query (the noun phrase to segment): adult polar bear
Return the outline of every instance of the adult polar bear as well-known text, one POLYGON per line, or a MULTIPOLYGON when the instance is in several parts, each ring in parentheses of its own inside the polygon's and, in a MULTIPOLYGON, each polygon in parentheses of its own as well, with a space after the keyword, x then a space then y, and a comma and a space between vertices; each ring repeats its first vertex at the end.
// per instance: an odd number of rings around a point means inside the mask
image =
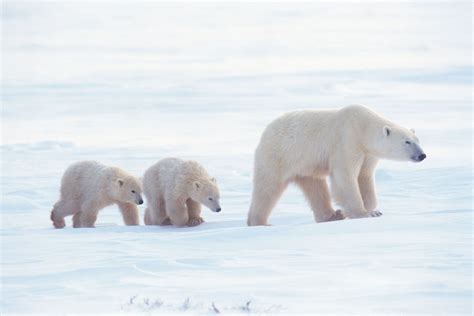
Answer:
POLYGON ((375 168, 379 159, 422 161, 426 157, 413 130, 406 129, 382 117, 365 107, 358 105, 353 105, 337 110, 302 110, 287 113, 270 123, 265 130, 255 153, 253 194, 247 222, 249 226, 260 225, 267 225, 268 218, 277 201, 289 183, 294 182, 304 193, 313 211, 316 222, 339 220, 345 217, 354 218, 377 216, 382 214, 376 210, 377 201, 373 177, 375 168), (341 206, 344 213, 334 210, 331 204, 331 196, 337 204, 341 206), (326 177, 330 178, 331 192, 328 187, 326 177))

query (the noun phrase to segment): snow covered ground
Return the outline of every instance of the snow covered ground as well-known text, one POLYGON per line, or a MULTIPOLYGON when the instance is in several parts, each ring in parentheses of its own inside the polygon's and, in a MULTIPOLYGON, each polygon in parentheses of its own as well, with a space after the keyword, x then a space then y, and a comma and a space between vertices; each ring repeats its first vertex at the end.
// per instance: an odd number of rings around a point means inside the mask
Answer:
POLYGON ((7 1, 2 4, 2 63, 1 222, 1 282, 0 313, 160 313, 377 314, 421 314, 470 315, 472 311, 472 199, 471 8, 469 3, 430 4, 426 3, 279 5, 234 4, 230 5, 180 5, 141 3, 31 3, 7 1), (264 126, 280 113, 298 108, 334 108, 354 103, 365 104, 402 125, 415 128, 429 158, 420 164, 381 162, 376 175, 382 217, 316 224, 299 190, 289 188, 271 216, 272 227, 246 227, 245 220, 250 200, 253 152, 264 126), (124 168, 139 176, 156 160, 168 156, 198 159, 219 180, 223 211, 218 214, 204 211, 205 224, 195 228, 125 227, 115 206, 101 211, 96 229, 72 229, 54 230, 48 215, 58 196, 60 177, 67 166, 76 160, 93 159, 124 168))

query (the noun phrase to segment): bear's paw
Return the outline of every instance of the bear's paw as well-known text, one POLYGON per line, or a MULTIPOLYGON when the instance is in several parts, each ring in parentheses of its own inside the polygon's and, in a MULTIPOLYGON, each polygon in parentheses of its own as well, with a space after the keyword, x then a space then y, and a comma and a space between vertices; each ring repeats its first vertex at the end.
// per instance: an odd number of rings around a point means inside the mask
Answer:
POLYGON ((188 226, 190 227, 197 226, 204 222, 203 218, 199 217, 197 218, 190 218, 188 222, 188 226))
POLYGON ((327 221, 331 221, 344 220, 346 218, 342 211, 340 210, 336 210, 327 221))
POLYGON ((383 213, 378 210, 375 210, 373 211, 368 212, 368 217, 380 217, 382 214, 383 213))

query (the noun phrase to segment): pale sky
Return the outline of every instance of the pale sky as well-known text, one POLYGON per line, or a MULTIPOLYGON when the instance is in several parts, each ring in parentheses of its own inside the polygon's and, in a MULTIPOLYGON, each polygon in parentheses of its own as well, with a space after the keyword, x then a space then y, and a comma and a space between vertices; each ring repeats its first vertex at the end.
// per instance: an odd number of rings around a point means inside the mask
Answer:
MULTIPOLYGON (((471 3, 465 2, 433 3, 381 3, 253 4, 243 3, 225 4, 113 3, 78 2, 70 3, 6 1, 2 8, 3 143, 28 143, 46 140, 58 140, 77 144, 154 145, 189 146, 214 149, 233 144, 232 150, 252 151, 261 131, 270 119, 283 112, 298 108, 335 108, 350 104, 364 104, 407 127, 413 127, 439 150, 460 150, 458 140, 469 137, 471 128, 472 59, 471 3)), ((470 148, 464 146, 462 155, 467 159, 470 148)))

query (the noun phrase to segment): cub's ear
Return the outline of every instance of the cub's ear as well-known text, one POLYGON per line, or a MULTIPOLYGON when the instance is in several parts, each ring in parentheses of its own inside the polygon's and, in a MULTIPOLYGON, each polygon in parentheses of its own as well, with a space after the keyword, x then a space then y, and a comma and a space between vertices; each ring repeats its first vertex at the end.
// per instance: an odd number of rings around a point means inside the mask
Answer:
POLYGON ((414 135, 415 133, 415 129, 414 128, 410 128, 410 130, 414 135))
POLYGON ((193 187, 195 190, 199 190, 201 186, 201 185, 198 181, 194 181, 193 183, 193 187))
POLYGON ((118 179, 117 182, 119 185, 120 186, 122 186, 124 183, 123 179, 118 179))
POLYGON ((215 178, 211 178, 210 181, 214 183, 216 183, 216 179, 215 178))
POLYGON ((391 132, 391 128, 388 126, 384 126, 383 128, 383 132, 385 136, 389 136, 391 132))

